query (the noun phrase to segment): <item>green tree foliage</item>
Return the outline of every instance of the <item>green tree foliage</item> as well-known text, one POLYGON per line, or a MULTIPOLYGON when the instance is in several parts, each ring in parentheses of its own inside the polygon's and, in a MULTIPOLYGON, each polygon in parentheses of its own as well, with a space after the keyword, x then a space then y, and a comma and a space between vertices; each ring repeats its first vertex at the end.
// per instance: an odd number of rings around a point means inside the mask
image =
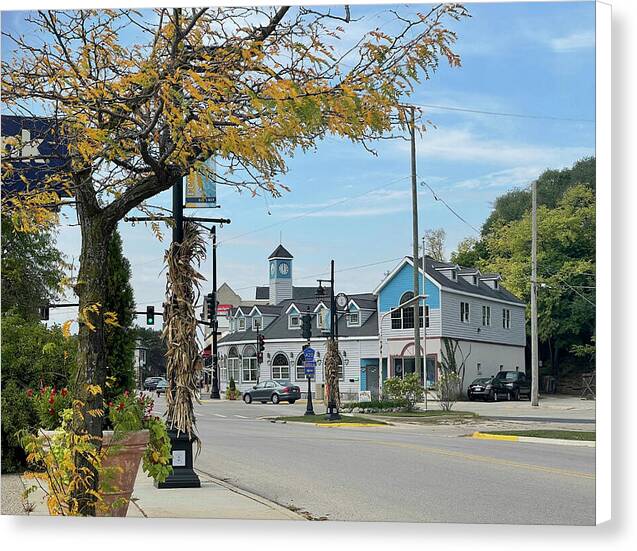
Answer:
POLYGON ((2 343, 1 347, 2 367, 2 472, 13 472, 23 464, 24 456, 15 435, 18 430, 37 426, 38 420, 33 401, 28 399, 26 393, 29 388, 37 390, 42 386, 55 385, 59 388, 68 385, 76 355, 77 345, 77 337, 64 337, 61 328, 56 326, 48 330, 44 324, 31 320, 27 320, 16 314, 10 313, 2 317, 2 343))
POLYGON ((135 327, 134 332, 136 340, 139 344, 139 346, 146 349, 146 367, 141 378, 152 376, 166 376, 166 355, 167 349, 166 344, 161 335, 161 331, 157 331, 146 327, 135 327))
POLYGON ((105 334, 107 355, 107 376, 114 378, 106 392, 106 398, 110 399, 126 390, 132 389, 134 385, 134 353, 136 337, 132 329, 134 319, 135 305, 133 291, 130 281, 131 275, 130 264, 123 254, 121 237, 116 231, 110 241, 107 266, 108 274, 107 278, 108 282, 105 300, 105 310, 115 312, 117 316, 117 325, 107 325, 105 334))
POLYGON ((16 312, 26 319, 39 319, 38 307, 57 298, 64 275, 65 266, 61 253, 54 247, 54 235, 48 231, 40 231, 33 233, 26 233, 16 230, 11 220, 3 215, 1 219, 2 245, 2 278, 1 282, 2 296, 2 312, 16 312))
POLYGON ((441 261, 445 261, 445 253, 444 255, 446 236, 446 231, 442 228, 435 229, 430 229, 425 231, 425 245, 426 251, 424 252, 436 260, 441 261))
MULTIPOLYGON (((585 158, 575 163, 573 167, 561 170, 547 170, 537 179, 538 199, 538 326, 541 357, 556 375, 572 369, 590 369, 589 360, 572 352, 580 346, 589 345, 594 336, 595 320, 595 159, 585 158)), ((475 265, 484 271, 500 273, 507 288, 528 303, 530 302, 531 190, 513 190, 496 199, 494 210, 483 226, 480 240, 469 238, 460 244, 452 259, 462 265, 475 265)), ((531 312, 527 308, 527 322, 531 312)), ((527 323, 527 335, 531 325, 527 323)))
POLYGON ((402 378, 398 377, 390 378, 384 381, 383 386, 383 399, 399 401, 406 404, 407 411, 413 411, 417 403, 424 399, 424 389, 416 373, 412 373, 402 378))

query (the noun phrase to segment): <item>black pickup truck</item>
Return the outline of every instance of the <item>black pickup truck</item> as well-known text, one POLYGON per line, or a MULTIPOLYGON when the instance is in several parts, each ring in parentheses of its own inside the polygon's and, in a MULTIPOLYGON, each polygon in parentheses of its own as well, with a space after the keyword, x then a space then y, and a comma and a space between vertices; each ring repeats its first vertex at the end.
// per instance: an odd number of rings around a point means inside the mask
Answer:
POLYGON ((507 389, 510 399, 515 400, 519 400, 521 396, 527 396, 529 400, 531 397, 531 379, 526 376, 525 373, 517 371, 501 371, 495 375, 494 380, 498 381, 507 389))

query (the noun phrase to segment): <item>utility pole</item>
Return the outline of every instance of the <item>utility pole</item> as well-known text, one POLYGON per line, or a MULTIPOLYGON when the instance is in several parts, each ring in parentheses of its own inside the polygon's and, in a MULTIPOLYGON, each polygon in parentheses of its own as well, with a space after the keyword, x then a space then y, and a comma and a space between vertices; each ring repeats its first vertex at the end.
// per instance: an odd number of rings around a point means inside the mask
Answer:
POLYGON ((217 259, 216 252, 217 246, 216 229, 216 225, 213 225, 211 230, 212 238, 212 277, 213 309, 212 336, 212 381, 210 399, 220 399, 218 372, 218 335, 217 302, 217 259))
POLYGON ((427 327, 426 304, 426 259, 425 238, 423 235, 422 242, 423 273, 422 278, 423 312, 423 339, 422 337, 423 346, 424 381, 425 411, 428 411, 428 401, 427 368, 427 346, 426 339, 427 327))
MULTIPOLYGON (((415 130, 415 107, 411 105, 410 110, 411 159, 411 167, 412 207, 412 232, 413 264, 413 293, 415 298, 420 294, 419 287, 419 266, 418 243, 418 215, 417 192, 416 155, 415 130)), ((414 371, 418 376, 420 369, 420 338, 419 315, 419 301, 414 302, 414 371)), ((426 385, 426 374, 425 376, 425 387, 426 385)))
POLYGON ((531 286, 531 362, 532 366, 531 379, 531 406, 539 406, 538 386, 539 380, 538 357, 538 340, 537 317, 537 182, 533 180, 532 187, 532 242, 531 259, 532 263, 531 286))

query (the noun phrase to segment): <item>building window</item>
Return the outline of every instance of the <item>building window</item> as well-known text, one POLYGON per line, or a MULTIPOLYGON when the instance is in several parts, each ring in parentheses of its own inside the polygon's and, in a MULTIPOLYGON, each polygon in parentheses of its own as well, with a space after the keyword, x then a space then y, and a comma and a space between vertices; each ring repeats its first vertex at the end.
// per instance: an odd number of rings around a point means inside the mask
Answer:
POLYGON ((244 348, 242 362, 242 382, 256 382, 258 375, 258 371, 256 353, 254 346, 250 345, 244 348))
POLYGON ((360 326, 360 313, 358 312, 350 312, 348 318, 348 326, 360 326))
POLYGON ((461 302, 460 305, 460 321, 464 323, 469 323, 470 321, 470 306, 468 302, 461 302))
POLYGON ((245 331, 246 329, 246 322, 245 318, 241 317, 242 318, 238 318, 238 330, 241 331, 245 331))
POLYGON ((300 321, 301 319, 300 314, 296 313, 297 314, 290 314, 289 316, 288 323, 289 329, 298 329, 300 326, 300 321))
POLYGON ((510 309, 509 309, 504 308, 502 312, 502 325, 504 329, 510 329, 510 309))
MULTIPOLYGON (((428 328, 430 324, 430 313, 429 306, 425 305, 425 319, 426 327, 428 328)), ((423 326, 423 308, 422 305, 419 309, 419 318, 420 328, 424 327, 423 326)))
POLYGON ((257 328, 262 329, 263 327, 263 322, 262 317, 256 317, 252 318, 252 330, 256 332, 257 328))
POLYGON ((391 312, 391 323, 392 329, 401 329, 402 327, 402 309, 398 309, 391 312))
POLYGON ((233 379, 236 383, 240 383, 240 369, 238 353, 236 347, 232 347, 228 352, 227 365, 227 371, 228 369, 227 378, 228 382, 233 379))
MULTIPOLYGON (((297 358, 296 365, 296 380, 298 381, 307 380, 304 369, 304 355, 300 354, 297 358)), ((315 381, 315 377, 312 377, 311 380, 315 381)), ((316 374, 316 368, 315 371, 316 374)))
POLYGON ((277 353, 274 357, 272 361, 272 378, 276 380, 290 380, 290 370, 289 361, 287 355, 283 353, 277 353))
POLYGON ((482 325, 485 326, 490 326, 491 324, 491 310, 490 306, 484 306, 483 304, 482 309, 482 325))

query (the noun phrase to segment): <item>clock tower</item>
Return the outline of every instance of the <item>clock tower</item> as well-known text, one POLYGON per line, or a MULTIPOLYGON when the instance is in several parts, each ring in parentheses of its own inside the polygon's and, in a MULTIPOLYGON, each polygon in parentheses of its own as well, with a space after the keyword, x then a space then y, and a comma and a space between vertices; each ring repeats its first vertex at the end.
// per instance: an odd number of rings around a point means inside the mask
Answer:
POLYGON ((277 304, 284 300, 292 298, 292 266, 293 256, 280 244, 273 253, 269 257, 269 302, 272 304, 277 304))

